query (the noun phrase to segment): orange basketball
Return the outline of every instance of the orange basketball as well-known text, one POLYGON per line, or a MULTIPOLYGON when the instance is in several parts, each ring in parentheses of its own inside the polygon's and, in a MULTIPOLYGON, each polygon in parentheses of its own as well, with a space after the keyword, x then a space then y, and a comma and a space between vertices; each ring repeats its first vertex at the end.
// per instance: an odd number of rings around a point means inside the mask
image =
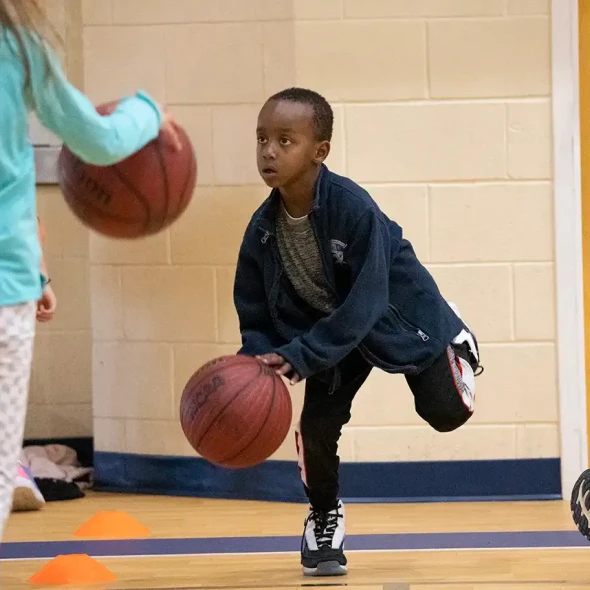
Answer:
POLYGON ((241 355, 219 357, 207 363, 192 376, 185 386, 180 403, 180 421, 185 436, 197 453, 212 463, 229 468, 245 468, 259 464, 272 455, 282 444, 290 430, 292 418, 292 402, 288 391, 282 379, 270 368, 256 358, 241 355))
MULTIPOLYGON (((193 147, 184 129, 178 128, 183 150, 174 152, 159 136, 134 154, 122 161, 110 166, 96 166, 83 162, 64 145, 58 158, 58 181, 66 202, 72 212, 87 227, 106 236, 116 238, 139 238, 158 233, 171 225, 186 209, 191 200, 197 179, 197 163, 193 147)), ((117 103, 109 103, 97 107, 98 112, 103 115, 111 113, 117 103)))

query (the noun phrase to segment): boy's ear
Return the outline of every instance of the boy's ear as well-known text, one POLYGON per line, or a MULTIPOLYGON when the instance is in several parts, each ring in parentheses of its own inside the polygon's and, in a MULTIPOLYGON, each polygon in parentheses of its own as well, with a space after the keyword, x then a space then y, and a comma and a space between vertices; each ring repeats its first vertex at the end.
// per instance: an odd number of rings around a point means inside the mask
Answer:
POLYGON ((328 156, 330 152, 331 146, 330 141, 323 141, 319 143, 316 149, 316 154, 314 160, 315 164, 322 164, 328 156))

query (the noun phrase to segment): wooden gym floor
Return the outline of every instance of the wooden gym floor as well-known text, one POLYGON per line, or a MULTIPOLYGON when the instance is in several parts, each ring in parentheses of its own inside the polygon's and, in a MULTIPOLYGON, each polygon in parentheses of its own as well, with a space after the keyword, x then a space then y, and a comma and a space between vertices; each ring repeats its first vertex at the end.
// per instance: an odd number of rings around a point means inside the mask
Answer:
POLYGON ((43 511, 12 514, 0 556, 0 589, 5 590, 37 589, 27 580, 57 554, 90 554, 118 577, 116 582, 91 586, 96 589, 254 589, 261 590, 317 587, 353 590, 578 590, 590 588, 590 544, 575 530, 567 502, 461 503, 437 504, 347 505, 347 536, 349 575, 341 578, 311 579, 301 576, 298 553, 305 506, 300 504, 279 504, 92 493, 78 501, 48 504, 43 511), (75 529, 102 510, 122 510, 151 529, 150 538, 118 541, 83 541, 72 535, 75 529))

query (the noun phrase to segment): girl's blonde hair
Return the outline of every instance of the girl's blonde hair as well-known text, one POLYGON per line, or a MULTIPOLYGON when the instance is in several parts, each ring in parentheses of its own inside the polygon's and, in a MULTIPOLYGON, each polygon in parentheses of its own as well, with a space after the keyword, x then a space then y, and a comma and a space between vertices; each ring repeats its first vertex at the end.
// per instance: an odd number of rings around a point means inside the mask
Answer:
POLYGON ((25 89, 30 88, 32 66, 29 55, 26 49, 25 36, 31 33, 38 38, 45 62, 46 73, 49 73, 50 64, 48 55, 44 45, 50 35, 55 36, 55 31, 51 26, 43 10, 37 0, 0 0, 0 44, 7 42, 6 34, 11 32, 18 45, 18 52, 23 64, 25 72, 25 89))

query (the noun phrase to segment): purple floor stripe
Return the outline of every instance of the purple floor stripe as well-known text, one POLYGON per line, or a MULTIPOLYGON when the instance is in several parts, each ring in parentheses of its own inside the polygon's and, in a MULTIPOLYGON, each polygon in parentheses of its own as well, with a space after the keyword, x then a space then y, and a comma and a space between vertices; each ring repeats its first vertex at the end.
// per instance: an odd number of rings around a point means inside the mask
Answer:
MULTIPOLYGON (((116 540, 108 541, 73 541, 5 543, 0 546, 0 560, 52 558, 62 554, 82 553, 97 557, 105 557, 153 555, 196 555, 211 554, 297 552, 300 547, 300 537, 271 537, 262 537, 116 540)), ((589 548, 590 543, 576 531, 544 531, 540 532, 503 532, 443 533, 353 535, 346 537, 347 550, 396 550, 530 548, 589 548)))

